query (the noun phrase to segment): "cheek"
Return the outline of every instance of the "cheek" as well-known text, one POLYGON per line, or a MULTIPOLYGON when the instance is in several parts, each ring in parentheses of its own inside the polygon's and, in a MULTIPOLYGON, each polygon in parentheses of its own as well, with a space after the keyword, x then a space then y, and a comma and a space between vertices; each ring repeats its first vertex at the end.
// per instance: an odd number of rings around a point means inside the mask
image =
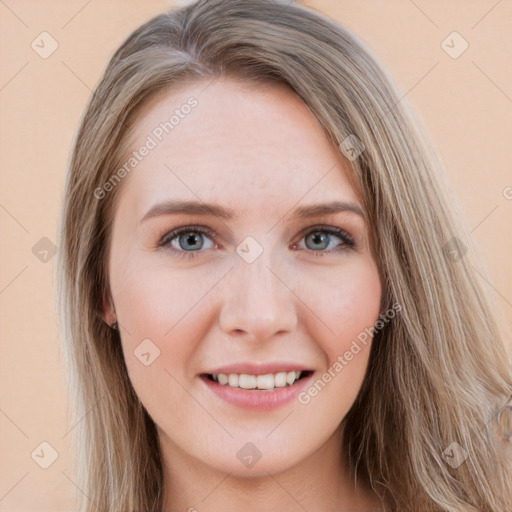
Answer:
POLYGON ((201 338, 202 326, 197 321, 192 306, 198 300, 198 296, 180 285, 175 276, 165 277, 166 272, 139 272, 126 279, 118 289, 118 301, 119 315, 126 329, 121 329, 122 344, 125 361, 130 380, 137 396, 157 425, 164 426, 166 431, 173 432, 183 429, 188 432, 194 428, 194 415, 184 411, 194 410, 194 404, 188 392, 187 370, 196 347, 201 338))
POLYGON ((374 325, 380 313, 381 293, 380 277, 376 268, 367 264, 356 267, 339 279, 338 285, 331 298, 331 309, 333 329, 344 342, 357 338, 358 335, 374 325))
MULTIPOLYGON (((377 268, 371 259, 355 258, 337 269, 329 268, 319 268, 312 272, 302 274, 300 286, 300 292, 310 306, 315 315, 308 315, 311 321, 319 321, 324 327, 321 331, 324 335, 318 335, 318 342, 322 347, 331 360, 349 349, 353 340, 373 326, 380 314, 381 284, 377 268)), ((317 332, 319 328, 314 331, 310 324, 311 332, 317 332)))
POLYGON ((325 419, 326 424, 337 425, 347 413, 353 404, 362 385, 368 362, 372 340, 372 329, 380 316, 381 287, 380 278, 376 266, 371 262, 358 261, 337 271, 317 272, 313 279, 302 278, 302 291, 305 297, 314 297, 314 305, 311 309, 316 313, 316 319, 309 315, 309 323, 306 328, 315 335, 315 339, 325 356, 325 369, 319 373, 316 379, 299 397, 299 403, 308 410, 310 417, 321 417, 325 419), (318 323, 318 316, 322 322, 318 323))
POLYGON ((123 269, 115 269, 111 276, 111 285, 115 300, 116 313, 120 321, 123 351, 127 368, 133 385, 142 402, 154 409, 164 404, 156 403, 162 398, 168 403, 183 400, 183 391, 178 382, 184 382, 189 376, 187 372, 196 349, 203 337, 208 324, 209 297, 208 292, 218 279, 215 275, 189 277, 191 273, 176 270, 157 264, 148 265, 143 258, 127 260, 123 269))
POLYGON ((209 275, 201 275, 193 271, 189 272, 175 269, 159 261, 148 263, 148 258, 145 254, 138 257, 131 257, 126 263, 123 269, 113 273, 111 280, 116 299, 116 313, 132 337, 154 337, 166 343, 175 336, 175 332, 194 315, 194 309, 205 297, 210 289, 215 283, 215 276, 209 275))

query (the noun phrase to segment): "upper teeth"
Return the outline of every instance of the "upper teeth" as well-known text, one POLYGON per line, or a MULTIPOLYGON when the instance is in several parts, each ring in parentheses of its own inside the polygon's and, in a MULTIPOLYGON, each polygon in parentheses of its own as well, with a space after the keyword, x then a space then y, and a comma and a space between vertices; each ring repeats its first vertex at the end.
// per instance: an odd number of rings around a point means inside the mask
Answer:
POLYGON ((302 372, 300 371, 293 371, 289 372, 280 372, 273 374, 256 375, 242 374, 225 374, 221 373, 216 375, 211 376, 222 385, 228 385, 232 387, 239 387, 245 389, 252 389, 271 390, 275 388, 282 388, 288 385, 292 385, 300 376, 302 372))

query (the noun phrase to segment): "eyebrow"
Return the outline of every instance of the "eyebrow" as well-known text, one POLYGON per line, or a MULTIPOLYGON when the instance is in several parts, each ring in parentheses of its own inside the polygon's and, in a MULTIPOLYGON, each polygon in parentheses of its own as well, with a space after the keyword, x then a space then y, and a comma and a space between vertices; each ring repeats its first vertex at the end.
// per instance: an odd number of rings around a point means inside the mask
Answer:
MULTIPOLYGON (((232 209, 213 203, 208 203, 192 201, 185 201, 178 200, 174 201, 166 201, 152 206, 139 222, 140 224, 149 219, 161 215, 180 214, 184 214, 206 216, 216 216, 220 218, 228 220, 236 217, 235 213, 232 209)), ((363 208, 357 203, 337 201, 325 203, 313 204, 296 208, 291 215, 298 220, 303 220, 312 217, 333 214, 340 212, 353 212, 365 218, 365 214, 363 208)))

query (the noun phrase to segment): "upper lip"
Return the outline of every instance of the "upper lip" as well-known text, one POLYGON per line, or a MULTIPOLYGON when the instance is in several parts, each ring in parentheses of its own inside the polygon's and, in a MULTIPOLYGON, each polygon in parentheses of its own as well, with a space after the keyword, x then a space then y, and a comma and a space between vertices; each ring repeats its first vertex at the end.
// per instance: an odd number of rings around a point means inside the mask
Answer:
POLYGON ((288 362, 256 363, 252 362, 241 362, 222 366, 203 372, 209 374, 244 374, 257 375, 272 374, 280 372, 303 371, 314 371, 306 365, 300 363, 288 362))

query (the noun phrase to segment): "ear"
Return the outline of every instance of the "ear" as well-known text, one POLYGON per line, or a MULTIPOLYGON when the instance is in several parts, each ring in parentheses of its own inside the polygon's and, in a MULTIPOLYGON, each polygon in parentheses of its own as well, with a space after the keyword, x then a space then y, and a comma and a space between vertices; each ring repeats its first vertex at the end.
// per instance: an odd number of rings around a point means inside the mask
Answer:
POLYGON ((103 319, 108 325, 112 325, 117 319, 115 308, 112 300, 110 292, 108 290, 104 292, 103 297, 101 311, 101 315, 103 319))

